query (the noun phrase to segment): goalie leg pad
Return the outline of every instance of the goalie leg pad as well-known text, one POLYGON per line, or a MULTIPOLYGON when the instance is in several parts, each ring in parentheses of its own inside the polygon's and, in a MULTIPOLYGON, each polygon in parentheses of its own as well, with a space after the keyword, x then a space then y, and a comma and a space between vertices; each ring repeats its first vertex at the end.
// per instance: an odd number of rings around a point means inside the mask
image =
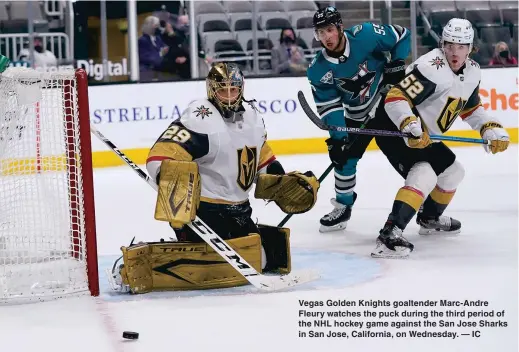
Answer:
POLYGON ((262 243, 266 257, 266 265, 263 271, 266 272, 277 272, 281 274, 287 274, 291 272, 290 234, 290 230, 287 228, 282 228, 266 225, 258 224, 258 229, 259 227, 262 243))
MULTIPOLYGON (((174 290, 194 290, 233 287, 248 284, 247 280, 242 276, 216 252, 205 243, 174 242, 162 242, 158 243, 149 243, 127 247, 122 247, 124 265, 120 272, 124 284, 129 285, 131 293, 143 293, 155 291, 174 290)), ((261 238, 257 233, 252 235, 224 241, 238 253, 259 272, 261 272, 261 238)))
POLYGON ((155 211, 155 219, 161 221, 168 221, 173 228, 180 228, 184 225, 192 221, 196 218, 196 212, 199 206, 201 189, 200 182, 200 176, 198 170, 198 165, 194 162, 170 160, 165 160, 161 163, 159 183, 159 187, 155 211))
POLYGON ((319 188, 319 182, 313 173, 309 171, 304 174, 296 171, 285 175, 259 174, 257 184, 255 191, 255 197, 261 199, 272 200, 279 206, 281 210, 288 214, 296 214, 303 213, 311 209, 314 205, 317 199, 317 192, 319 188))

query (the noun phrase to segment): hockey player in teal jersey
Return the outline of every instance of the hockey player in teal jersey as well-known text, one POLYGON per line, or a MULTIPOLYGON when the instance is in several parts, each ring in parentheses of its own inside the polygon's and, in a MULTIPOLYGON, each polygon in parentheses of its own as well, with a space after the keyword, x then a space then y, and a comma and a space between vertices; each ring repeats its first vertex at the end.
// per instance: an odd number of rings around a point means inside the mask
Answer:
MULTIPOLYGON (((323 48, 315 57, 306 71, 319 115, 328 125, 359 127, 365 124, 366 128, 376 128, 377 115, 384 113, 382 108, 377 110, 378 103, 385 100, 379 98, 388 87, 399 82, 405 74, 405 61, 410 51, 410 30, 397 25, 380 25, 372 23, 363 23, 344 30, 340 13, 333 7, 327 7, 316 12, 313 19, 316 40, 320 41, 323 48), (375 118, 368 120, 371 109, 376 109, 375 118)), ((351 211, 357 195, 354 191, 357 164, 373 137, 365 135, 350 135, 346 133, 332 131, 327 141, 329 155, 334 167, 336 198, 332 199, 333 211, 322 217, 320 231, 325 232, 345 229, 347 221, 351 218, 351 211)))

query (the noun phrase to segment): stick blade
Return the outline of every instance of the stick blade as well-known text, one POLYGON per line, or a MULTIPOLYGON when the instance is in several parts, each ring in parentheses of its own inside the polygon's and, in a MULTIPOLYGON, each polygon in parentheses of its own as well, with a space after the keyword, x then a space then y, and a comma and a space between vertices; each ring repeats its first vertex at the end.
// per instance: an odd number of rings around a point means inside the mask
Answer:
POLYGON ((303 270, 301 271, 293 272, 289 274, 280 276, 269 276, 261 275, 261 277, 255 278, 253 285, 258 288, 264 291, 271 292, 280 291, 314 281, 321 277, 318 271, 314 270, 303 270))
POLYGON ((325 130, 327 129, 326 124, 322 121, 318 115, 316 115, 308 103, 302 91, 298 91, 297 96, 298 94, 298 99, 301 106, 301 107, 309 119, 319 128, 325 130))

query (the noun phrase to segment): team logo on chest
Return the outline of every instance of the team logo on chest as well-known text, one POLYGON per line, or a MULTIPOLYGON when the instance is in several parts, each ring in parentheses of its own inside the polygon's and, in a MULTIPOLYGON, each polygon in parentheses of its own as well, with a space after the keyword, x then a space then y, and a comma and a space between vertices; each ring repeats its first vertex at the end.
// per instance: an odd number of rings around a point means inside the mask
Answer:
POLYGON ((257 148, 245 146, 243 149, 237 149, 238 169, 238 173, 237 182, 242 190, 246 191, 252 186, 257 170, 257 148))
POLYGON ((370 91, 371 87, 375 80, 376 72, 368 70, 367 61, 363 62, 365 63, 359 65, 359 69, 355 75, 349 78, 335 78, 336 83, 337 87, 341 90, 352 94, 351 98, 352 100, 360 98, 360 103, 364 103, 370 96, 370 91))

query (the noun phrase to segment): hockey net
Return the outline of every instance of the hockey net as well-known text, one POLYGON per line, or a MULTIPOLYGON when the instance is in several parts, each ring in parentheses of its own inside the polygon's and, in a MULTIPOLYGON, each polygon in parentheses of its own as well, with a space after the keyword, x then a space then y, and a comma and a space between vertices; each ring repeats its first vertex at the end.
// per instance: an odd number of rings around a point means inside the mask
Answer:
POLYGON ((43 73, 25 68, 8 68, 0 77, 0 303, 15 303, 42 300, 75 294, 87 293, 99 295, 93 195, 87 81, 87 76, 83 70, 54 73, 43 73))

